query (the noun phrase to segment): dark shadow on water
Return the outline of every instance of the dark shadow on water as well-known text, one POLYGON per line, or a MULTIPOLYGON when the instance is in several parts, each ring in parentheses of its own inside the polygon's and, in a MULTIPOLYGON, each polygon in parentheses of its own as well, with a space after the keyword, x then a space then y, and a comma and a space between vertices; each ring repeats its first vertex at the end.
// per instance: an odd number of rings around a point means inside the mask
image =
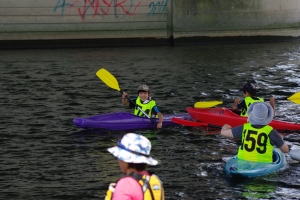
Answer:
POLYGON ((230 177, 227 179, 228 185, 228 186, 239 190, 241 195, 240 199, 268 199, 273 198, 273 194, 272 193, 276 192, 276 187, 277 187, 275 183, 273 184, 269 182, 262 177, 251 179, 252 178, 234 177, 230 177))
POLYGON ((76 141, 80 141, 84 140, 88 138, 98 138, 103 140, 104 139, 111 139, 116 138, 121 139, 125 134, 130 132, 140 134, 144 136, 150 140, 154 140, 157 139, 157 135, 160 134, 170 134, 174 132, 165 129, 163 130, 156 129, 152 130, 139 130, 125 131, 121 131, 117 130, 117 131, 105 129, 87 129, 85 130, 81 130, 73 133, 74 138, 76 141))
POLYGON ((250 182, 251 180, 251 179, 243 177, 231 177, 227 175, 228 177, 226 179, 228 183, 229 186, 234 187, 242 184, 246 184, 250 182))

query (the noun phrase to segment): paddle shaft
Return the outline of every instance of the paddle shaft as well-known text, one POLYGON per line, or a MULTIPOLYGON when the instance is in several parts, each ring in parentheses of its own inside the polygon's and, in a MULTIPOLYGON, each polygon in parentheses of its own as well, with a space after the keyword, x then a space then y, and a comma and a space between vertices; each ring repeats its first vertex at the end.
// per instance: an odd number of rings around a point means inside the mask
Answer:
POLYGON ((221 129, 222 127, 210 124, 208 124, 208 127, 216 128, 221 129))
POLYGON ((201 127, 205 126, 203 127, 209 127, 221 129, 222 127, 214 125, 201 122, 196 121, 192 121, 179 118, 174 117, 173 119, 172 117, 172 122, 185 126, 196 127, 203 126, 201 127))
POLYGON ((290 97, 279 97, 281 98, 276 98, 275 101, 278 100, 290 100, 288 98, 290 97))
MULTIPOLYGON (((153 124, 157 125, 157 124, 152 118, 147 115, 147 113, 145 113, 138 105, 137 107, 146 117, 150 119, 153 124)), ((128 101, 132 104, 136 106, 136 105, 127 95, 125 96, 128 101)), ((122 90, 120 90, 120 92, 122 95, 124 91, 122 90)))

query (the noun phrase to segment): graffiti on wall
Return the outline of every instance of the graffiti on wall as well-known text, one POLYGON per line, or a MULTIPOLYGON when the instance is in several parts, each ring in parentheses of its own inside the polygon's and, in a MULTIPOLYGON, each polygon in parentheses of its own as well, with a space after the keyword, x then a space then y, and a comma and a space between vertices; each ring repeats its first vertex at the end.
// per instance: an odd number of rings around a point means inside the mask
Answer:
POLYGON ((169 0, 165 0, 167 1, 162 1, 152 2, 149 4, 149 8, 151 9, 149 13, 150 14, 165 13, 167 10, 167 5, 169 0))
MULTIPOLYGON (((80 16, 83 21, 87 16, 91 16, 94 18, 100 15, 105 15, 112 14, 116 16, 121 15, 134 15, 139 7, 142 7, 143 0, 58 0, 54 8, 54 12, 60 12, 62 16, 74 9, 78 10, 76 13, 80 16)), ((165 13, 167 9, 167 5, 169 0, 159 0, 150 2, 148 6, 149 10, 148 14, 165 13)))

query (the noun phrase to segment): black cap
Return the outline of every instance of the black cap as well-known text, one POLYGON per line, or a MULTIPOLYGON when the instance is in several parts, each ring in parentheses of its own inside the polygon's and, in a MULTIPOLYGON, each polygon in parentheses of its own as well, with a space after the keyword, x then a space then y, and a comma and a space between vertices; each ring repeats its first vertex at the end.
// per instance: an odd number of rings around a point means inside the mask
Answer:
POLYGON ((249 92, 248 93, 252 96, 256 96, 256 87, 251 83, 247 83, 243 86, 244 87, 239 90, 244 92, 243 93, 249 92))

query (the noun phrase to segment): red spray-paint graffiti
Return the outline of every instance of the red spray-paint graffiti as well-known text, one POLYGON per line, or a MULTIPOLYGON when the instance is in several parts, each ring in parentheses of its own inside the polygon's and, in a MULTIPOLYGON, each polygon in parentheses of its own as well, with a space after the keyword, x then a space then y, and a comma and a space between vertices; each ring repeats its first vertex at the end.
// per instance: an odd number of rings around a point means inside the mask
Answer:
POLYGON ((54 8, 54 12, 58 11, 57 10, 61 9, 61 14, 64 15, 67 8, 68 9, 77 8, 78 13, 80 17, 84 20, 88 12, 92 14, 93 18, 94 17, 98 15, 108 15, 108 13, 112 13, 116 16, 120 14, 133 15, 136 11, 136 10, 141 3, 141 1, 131 0, 68 0, 58 0, 56 5, 54 8), (120 9, 122 13, 117 13, 120 9))

